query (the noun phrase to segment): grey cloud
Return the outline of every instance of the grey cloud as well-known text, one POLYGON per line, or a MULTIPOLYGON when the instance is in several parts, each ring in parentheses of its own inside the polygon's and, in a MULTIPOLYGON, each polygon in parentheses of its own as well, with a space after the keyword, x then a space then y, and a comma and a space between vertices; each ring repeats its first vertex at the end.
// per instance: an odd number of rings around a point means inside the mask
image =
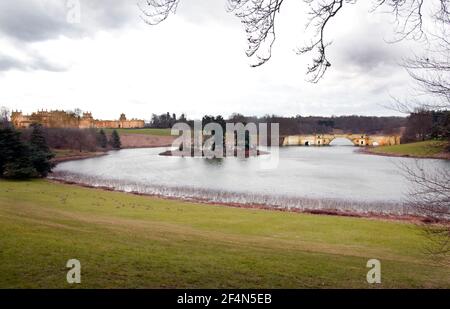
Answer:
POLYGON ((180 0, 179 5, 177 12, 177 15, 189 22, 201 24, 207 22, 215 22, 224 23, 230 26, 239 26, 240 24, 237 18, 236 19, 232 13, 227 12, 226 7, 226 0, 180 0))
POLYGON ((1 55, 0 53, 0 72, 3 71, 7 71, 12 69, 16 69, 23 70, 25 67, 24 63, 17 59, 6 55, 1 55))
POLYGON ((37 57, 36 55, 28 65, 29 70, 40 70, 54 72, 62 72, 67 70, 67 67, 63 66, 60 65, 52 62, 42 56, 38 55, 37 57))
POLYGON ((399 56, 395 49, 392 45, 386 46, 369 40, 359 41, 360 40, 351 42, 340 51, 339 54, 343 62, 348 66, 352 66, 360 71, 369 72, 382 68, 385 74, 389 74, 389 71, 386 71, 386 67, 397 66, 397 63, 399 56))
POLYGON ((107 5, 105 0, 95 0, 91 1, 85 0, 81 0, 83 8, 85 8, 84 13, 88 23, 92 24, 93 28, 98 27, 98 29, 117 29, 134 22, 141 22, 140 17, 139 19, 140 10, 137 5, 137 0, 107 0, 107 5), (86 7, 83 6, 86 2, 86 7))
POLYGON ((38 70, 54 72, 59 72, 66 71, 67 68, 53 63, 48 60, 40 55, 36 55, 29 60, 21 60, 8 55, 0 54, 0 72, 5 71, 13 70, 28 71, 34 71, 38 70))
POLYGON ((376 14, 374 13, 366 13, 363 6, 353 14, 359 14, 355 16, 357 26, 347 30, 338 32, 333 43, 329 48, 329 52, 333 56, 332 63, 338 65, 338 69, 344 71, 351 71, 362 74, 369 74, 377 76, 386 76, 391 74, 393 70, 398 70, 398 62, 404 55, 408 53, 405 42, 394 44, 386 43, 392 38, 393 32, 393 26, 386 19, 385 15, 376 15, 383 19, 376 23, 363 18, 364 14, 376 14))
POLYGON ((62 34, 67 34, 72 35, 77 30, 66 22, 66 13, 63 1, 55 2, 43 1, 32 1, 18 0, 10 1, 1 1, 0 8, 0 31, 7 36, 21 41, 32 42, 55 38, 62 34))
MULTIPOLYGON (((109 31, 119 29, 131 24, 137 24, 143 21, 139 18, 142 16, 138 3, 145 8, 145 0, 80 0, 81 23, 67 23, 67 16, 70 8, 67 7, 68 0, 1 0, 0 5, 0 34, 20 42, 29 43, 54 39, 63 36, 74 38, 90 36, 101 30, 109 31)), ((176 15, 193 23, 218 22, 225 23, 230 26, 239 26, 239 23, 232 14, 227 13, 225 0, 190 0, 181 1, 176 15)))
POLYGON ((67 22, 68 9, 66 0, 2 0, 0 3, 0 32, 8 37, 19 41, 32 42, 54 39, 60 36, 77 37, 91 35, 100 30, 117 29, 122 27, 134 19, 138 20, 138 15, 139 11, 135 1, 121 0, 110 0, 106 1, 98 0, 80 0, 81 16, 81 22, 77 24, 67 22))

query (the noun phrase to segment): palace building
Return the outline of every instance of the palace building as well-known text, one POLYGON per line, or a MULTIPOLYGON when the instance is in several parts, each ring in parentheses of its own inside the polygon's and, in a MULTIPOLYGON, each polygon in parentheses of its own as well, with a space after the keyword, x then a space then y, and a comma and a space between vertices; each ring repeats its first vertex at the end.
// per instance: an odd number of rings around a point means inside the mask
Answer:
POLYGON ((34 112, 30 115, 25 115, 20 111, 13 111, 11 115, 11 123, 17 128, 28 128, 31 124, 36 123, 40 124, 45 127, 52 128, 143 128, 145 124, 144 120, 134 119, 128 120, 123 112, 120 116, 119 120, 102 120, 94 119, 91 113, 86 112, 79 116, 74 113, 56 110, 52 111, 46 111, 43 110, 34 112))

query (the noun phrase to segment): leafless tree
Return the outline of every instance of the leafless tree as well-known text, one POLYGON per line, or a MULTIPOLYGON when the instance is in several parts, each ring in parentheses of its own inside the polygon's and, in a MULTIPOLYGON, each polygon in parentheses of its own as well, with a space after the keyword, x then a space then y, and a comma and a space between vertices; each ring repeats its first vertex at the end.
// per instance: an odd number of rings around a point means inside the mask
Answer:
POLYGON ((450 0, 441 1, 439 8, 432 16, 432 20, 435 25, 427 34, 427 44, 428 46, 423 54, 408 58, 403 61, 402 65, 416 83, 418 87, 418 94, 426 94, 428 99, 432 98, 433 101, 422 102, 420 99, 410 100, 403 102, 397 99, 394 100, 397 110, 410 113, 414 109, 418 108, 431 110, 442 109, 450 109, 450 40, 448 39, 450 36, 450 0))
MULTIPOLYGON (((450 32, 450 0, 373 0, 373 11, 385 11, 393 16, 394 24, 392 43, 407 39, 423 42, 427 47, 425 54, 404 60, 403 66, 418 86, 418 90, 436 99, 436 102, 423 102, 419 99, 404 101, 394 99, 396 109, 409 113, 418 109, 448 109, 450 105, 450 32)), ((259 66, 267 62, 271 57, 271 50, 276 38, 275 21, 285 0, 227 0, 229 12, 234 13, 243 23, 247 37, 248 48, 246 52, 247 56, 256 58, 256 63, 252 66, 259 66)), ((431 221, 447 220, 450 214, 449 170, 435 169, 428 170, 403 166, 404 173, 412 185, 410 200, 411 206, 431 221)), ((303 0, 309 7, 307 28, 313 31, 310 43, 297 49, 298 54, 312 53, 312 63, 308 66, 307 73, 310 81, 316 83, 322 78, 331 64, 327 57, 327 50, 330 46, 330 41, 326 36, 326 32, 333 18, 348 5, 354 4, 358 0, 303 0)), ((165 20, 171 13, 175 13, 179 0, 147 0, 141 7, 146 22, 155 25, 165 20)), ((426 225, 425 231, 436 245, 429 251, 439 255, 449 255, 450 224, 426 225)))
POLYGON ((6 107, 2 106, 0 109, 0 127, 4 127, 9 125, 10 110, 6 107))
MULTIPOLYGON (((450 28, 450 0, 426 1, 435 3, 434 10, 431 19, 434 25, 428 31, 424 31, 424 23, 423 12, 424 0, 409 1, 414 4, 410 19, 410 26, 403 25, 398 33, 400 40, 410 35, 415 39, 424 39, 428 46, 422 55, 416 55, 410 58, 404 59, 402 65, 407 71, 417 86, 417 95, 413 99, 409 98, 403 101, 394 97, 393 104, 394 109, 411 115, 417 118, 417 127, 425 131, 431 120, 427 118, 427 111, 440 110, 448 110, 450 106, 450 40, 448 40, 450 28), (425 94, 427 99, 425 102, 419 98, 421 94, 425 94)), ((417 161, 415 166, 402 165, 401 169, 410 184, 410 193, 408 199, 408 205, 417 213, 426 218, 426 223, 422 225, 424 233, 428 236, 429 241, 426 249, 431 256, 446 264, 450 263, 450 170, 441 167, 425 166, 417 161)), ((398 14, 397 7, 394 7, 394 13, 398 14)))
MULTIPOLYGON (((227 0, 228 6, 228 11, 236 15, 241 21, 244 26, 247 37, 248 48, 246 52, 247 56, 256 58, 256 63, 252 66, 259 66, 271 59, 271 50, 276 38, 275 23, 276 18, 285 0, 227 0)), ((426 17, 425 12, 425 6, 429 9, 438 27, 448 25, 450 1, 445 0, 419 0, 373 0, 373 11, 386 9, 394 16, 395 28, 395 35, 394 42, 405 39, 426 40, 430 35, 424 27, 426 17)), ((330 42, 326 37, 326 31, 330 22, 345 6, 353 4, 358 0, 301 0, 309 5, 307 28, 313 28, 311 42, 297 49, 297 54, 313 53, 312 62, 308 67, 307 72, 310 81, 317 82, 321 79, 331 64, 327 57, 327 52, 330 42)), ((140 6, 143 13, 143 18, 148 24, 155 25, 165 20, 172 13, 176 12, 180 0, 144 0, 140 6)))
MULTIPOLYGON (((89 151, 93 152, 98 150, 100 146, 97 139, 98 135, 96 129, 89 129, 67 128, 47 128, 43 127, 42 130, 48 145, 50 148, 55 149, 76 150, 81 152, 84 151, 89 151)), ((32 129, 28 128, 20 131, 22 132, 21 136, 25 141, 29 141, 31 137, 32 129)))
MULTIPOLYGON (((403 61, 402 65, 416 83, 418 94, 426 94, 428 101, 431 97, 435 100, 423 102, 418 95, 413 99, 408 98, 405 102, 394 97, 394 108, 402 112, 408 113, 412 116, 423 115, 417 119, 417 126, 421 128, 428 125, 431 120, 427 118, 427 111, 441 109, 448 109, 450 105, 450 42, 447 38, 450 27, 450 1, 446 0, 435 1, 436 6, 432 18, 435 26, 425 33, 423 26, 423 10, 424 0, 420 1, 412 1, 415 5, 410 21, 412 26, 400 28, 400 40, 411 34, 416 39, 423 39, 427 41, 428 47, 422 55, 416 55, 403 61)), ((426 249, 430 256, 437 259, 441 262, 448 264, 450 252, 450 170, 441 167, 425 166, 417 160, 414 166, 402 164, 400 168, 410 184, 410 192, 408 198, 408 204, 417 213, 426 219, 422 226, 425 234, 429 240, 426 249)), ((395 14, 399 11, 395 7, 395 14)))
POLYGON ((428 243, 426 250, 433 257, 438 258, 440 262, 450 263, 450 170, 446 169, 441 169, 427 168, 417 160, 415 165, 405 164, 401 164, 400 167, 404 174, 411 184, 408 200, 408 204, 415 212, 424 218, 423 230, 430 241, 428 243))
POLYGON ((83 113, 83 112, 80 108, 76 108, 73 110, 73 114, 78 117, 81 117, 83 113))

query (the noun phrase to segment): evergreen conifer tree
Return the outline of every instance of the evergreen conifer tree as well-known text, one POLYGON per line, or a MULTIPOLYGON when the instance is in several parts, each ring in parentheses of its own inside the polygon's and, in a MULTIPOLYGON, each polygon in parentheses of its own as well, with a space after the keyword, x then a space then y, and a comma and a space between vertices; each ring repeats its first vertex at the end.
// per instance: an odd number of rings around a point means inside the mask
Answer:
POLYGON ((98 145, 102 148, 107 148, 108 144, 108 141, 105 133, 103 129, 101 129, 98 134, 97 141, 98 141, 98 145))
POLYGON ((110 140, 110 144, 113 149, 119 149, 121 148, 121 144, 120 137, 117 131, 115 130, 113 130, 110 140))
POLYGON ((33 130, 31 134, 30 143, 30 159, 34 167, 41 177, 46 177, 51 170, 55 166, 51 160, 54 156, 47 144, 42 127, 43 126, 37 125, 33 125, 33 130))
POLYGON ((32 152, 29 146, 20 140, 20 133, 10 127, 0 129, 0 177, 21 179, 39 176, 30 159, 30 155, 32 152))

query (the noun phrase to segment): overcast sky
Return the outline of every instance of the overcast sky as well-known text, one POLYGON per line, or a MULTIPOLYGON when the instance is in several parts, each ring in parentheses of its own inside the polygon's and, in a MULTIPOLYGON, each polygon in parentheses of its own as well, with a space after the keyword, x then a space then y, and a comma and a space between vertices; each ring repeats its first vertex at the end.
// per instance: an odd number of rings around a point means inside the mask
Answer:
POLYGON ((227 116, 234 112, 260 116, 265 114, 290 115, 341 115, 350 114, 373 115, 392 115, 396 113, 382 106, 389 104, 391 95, 405 97, 411 90, 411 82, 407 73, 397 65, 401 58, 412 53, 413 44, 409 42, 394 44, 385 43, 392 37, 392 26, 387 15, 381 13, 369 13, 368 1, 362 1, 345 9, 330 23, 326 38, 333 41, 328 51, 332 65, 323 80, 316 84, 307 83, 305 74, 311 55, 297 56, 293 50, 305 42, 306 7, 298 0, 286 0, 277 20, 277 36, 271 61, 259 68, 250 68, 251 61, 245 55, 246 41, 243 29, 238 19, 225 11, 225 0, 182 0, 176 14, 157 26, 150 26, 142 22, 136 0, 81 0, 81 21, 74 24, 67 22, 68 9, 66 0, 1 0, 0 5, 0 105, 28 113, 38 109, 80 109, 93 112, 95 118, 116 119, 122 111, 129 117, 150 119, 152 113, 174 112, 185 113, 192 119, 205 114, 220 114, 227 116))

